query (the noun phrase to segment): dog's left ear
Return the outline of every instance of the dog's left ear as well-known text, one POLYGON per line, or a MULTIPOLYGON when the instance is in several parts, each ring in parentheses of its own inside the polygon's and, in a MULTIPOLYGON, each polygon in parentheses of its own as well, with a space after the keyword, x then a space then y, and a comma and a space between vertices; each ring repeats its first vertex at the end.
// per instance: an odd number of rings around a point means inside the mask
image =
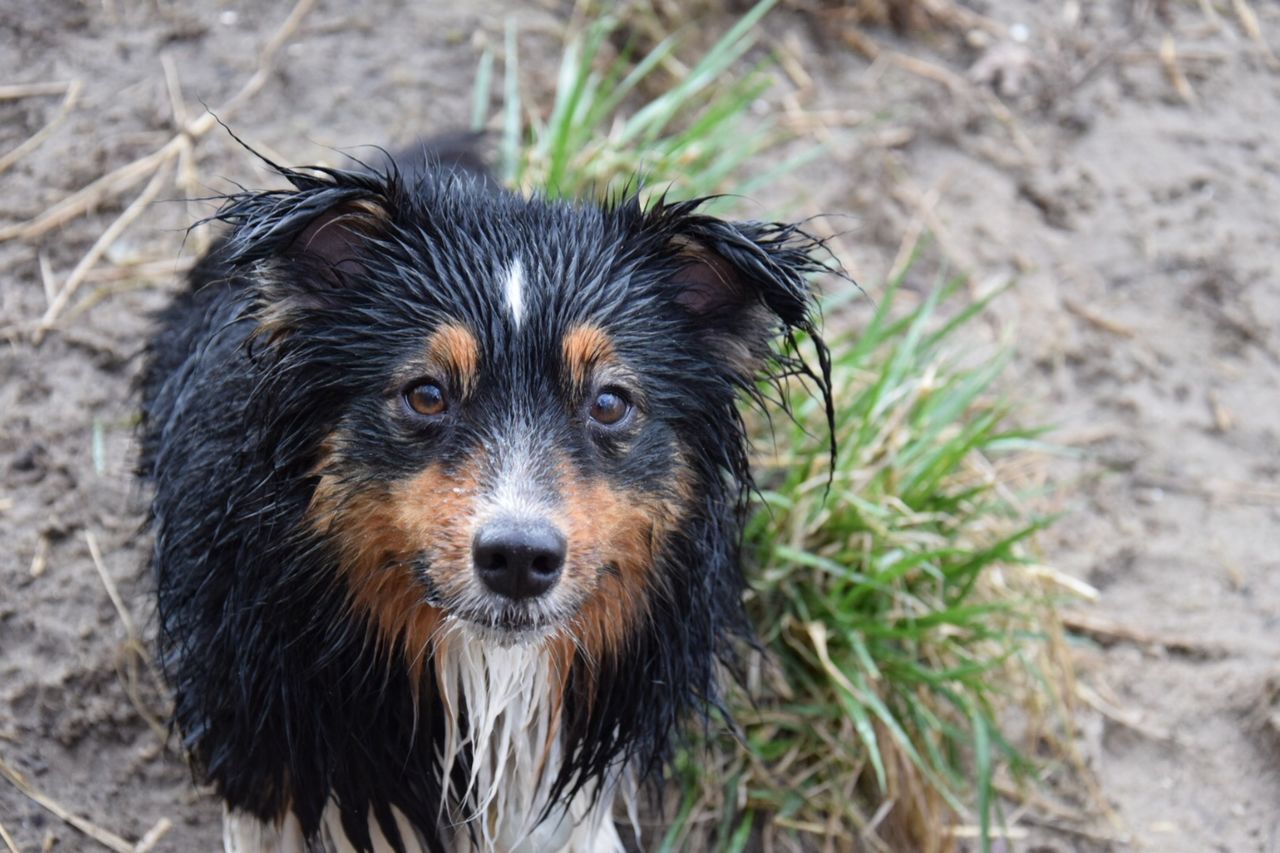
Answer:
POLYGON ((672 280, 677 289, 675 300, 708 333, 708 342, 720 350, 720 355, 736 370, 738 381, 753 382, 771 360, 780 357, 779 345, 794 344, 794 335, 801 331, 814 339, 825 358, 815 319, 816 303, 807 276, 827 269, 820 259, 822 244, 793 225, 755 222, 733 223, 699 215, 688 220, 671 242, 681 262, 672 280))
POLYGON ((233 226, 222 248, 224 261, 235 267, 243 268, 265 261, 288 260, 307 263, 320 268, 328 267, 337 272, 354 264, 353 249, 360 236, 377 232, 388 217, 389 196, 396 191, 397 181, 382 174, 315 168, 305 171, 276 166, 277 171, 293 185, 293 189, 259 192, 246 192, 229 195, 213 218, 233 226))
POLYGON ((774 382, 784 406, 787 396, 786 377, 797 377, 808 381, 824 403, 833 467, 837 449, 830 354, 818 326, 818 305, 808 277, 821 272, 845 273, 823 262, 831 255, 820 240, 793 224, 753 222, 734 223, 696 214, 684 220, 672 242, 681 262, 672 280, 677 288, 675 300, 705 330, 707 343, 729 369, 729 379, 759 403, 765 402, 757 383, 768 379, 774 382))
POLYGON ((296 330, 323 322, 328 312, 342 310, 342 290, 364 272, 360 247, 386 230, 394 194, 400 185, 392 173, 356 172, 328 169, 293 170, 275 167, 294 187, 290 189, 229 195, 214 218, 232 227, 217 251, 221 262, 235 274, 242 274, 253 290, 253 305, 260 325, 256 339, 271 343, 288 337, 296 330))

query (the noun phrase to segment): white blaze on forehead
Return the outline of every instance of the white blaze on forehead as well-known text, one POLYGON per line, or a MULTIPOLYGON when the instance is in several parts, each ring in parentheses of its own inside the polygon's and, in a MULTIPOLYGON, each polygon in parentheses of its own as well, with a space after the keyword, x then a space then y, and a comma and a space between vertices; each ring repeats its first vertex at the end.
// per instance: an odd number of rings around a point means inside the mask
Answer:
POLYGON ((504 289, 506 302, 517 330, 522 322, 524 306, 524 298, 523 291, 524 287, 522 262, 519 257, 515 257, 508 270, 504 289))

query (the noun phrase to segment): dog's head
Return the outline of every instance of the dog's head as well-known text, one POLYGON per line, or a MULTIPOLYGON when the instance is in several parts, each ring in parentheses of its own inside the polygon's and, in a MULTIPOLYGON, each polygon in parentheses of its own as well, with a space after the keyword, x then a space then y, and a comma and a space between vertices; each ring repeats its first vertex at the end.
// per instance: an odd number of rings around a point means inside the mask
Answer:
POLYGON ((266 371, 256 402, 275 429, 279 468, 309 482, 312 494, 302 533, 331 547, 355 608, 367 615, 383 641, 420 657, 442 625, 456 622, 505 642, 562 635, 595 659, 625 643, 654 609, 696 610, 710 605, 699 596, 737 597, 741 584, 736 563, 739 512, 750 478, 738 399, 767 377, 804 370, 827 393, 826 353, 815 331, 807 274, 820 269, 819 243, 792 225, 726 222, 700 213, 699 202, 640 204, 634 197, 602 206, 519 198, 462 175, 405 181, 392 166, 381 172, 285 171, 293 190, 232 197, 218 216, 234 226, 221 258, 255 287, 252 349, 266 371), (797 332, 813 336, 821 366, 811 371, 795 349, 797 332))

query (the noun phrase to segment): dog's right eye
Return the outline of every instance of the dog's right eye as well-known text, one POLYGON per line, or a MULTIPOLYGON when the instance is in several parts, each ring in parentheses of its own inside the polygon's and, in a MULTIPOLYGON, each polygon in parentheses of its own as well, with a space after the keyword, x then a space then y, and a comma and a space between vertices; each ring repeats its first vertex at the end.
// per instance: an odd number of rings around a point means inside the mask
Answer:
POLYGON ((403 392, 403 399, 406 405, 412 412, 425 417, 433 417, 443 414, 448 408, 448 403, 444 389, 440 384, 432 380, 424 380, 410 384, 403 392))
POLYGON ((598 393, 589 409, 589 414, 592 420, 598 424, 608 427, 618 426, 623 423, 632 410, 632 406, 626 394, 619 389, 607 388, 598 393))

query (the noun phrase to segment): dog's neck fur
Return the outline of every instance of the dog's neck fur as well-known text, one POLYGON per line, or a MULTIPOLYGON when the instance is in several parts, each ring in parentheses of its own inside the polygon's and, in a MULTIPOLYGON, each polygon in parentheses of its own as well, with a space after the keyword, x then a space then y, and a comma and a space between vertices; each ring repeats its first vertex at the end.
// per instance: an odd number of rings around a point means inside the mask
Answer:
POLYGON ((449 803, 442 807, 442 823, 459 827, 458 834, 482 850, 542 850, 563 849, 573 828, 573 817, 565 808, 546 810, 560 762, 559 699, 565 673, 560 672, 541 643, 521 642, 505 644, 477 635, 466 627, 446 628, 435 647, 436 681, 446 721, 441 760, 441 774, 451 781, 449 803), (462 773, 455 772, 460 760, 464 763, 462 773))
MULTIPOLYGON (((620 777, 609 780, 598 794, 590 784, 564 805, 547 808, 561 760, 560 699, 564 675, 541 642, 502 643, 461 626, 447 626, 434 643, 436 682, 446 722, 444 742, 438 746, 441 776, 448 781, 449 796, 440 804, 440 835, 458 853, 534 853, 557 850, 585 853, 611 853, 624 849, 611 815, 620 777)), ((291 815, 279 826, 262 823, 246 815, 227 812, 224 823, 224 845, 227 853, 258 853, 306 850, 298 823, 291 815)), ((325 811, 320 840, 323 850, 352 850, 342 831, 337 804, 330 802, 325 811)), ((395 814, 408 853, 424 853, 428 848, 397 810, 395 814)), ((370 826, 376 852, 393 849, 371 817, 370 826)), ((633 797, 627 796, 630 811, 633 797)))

